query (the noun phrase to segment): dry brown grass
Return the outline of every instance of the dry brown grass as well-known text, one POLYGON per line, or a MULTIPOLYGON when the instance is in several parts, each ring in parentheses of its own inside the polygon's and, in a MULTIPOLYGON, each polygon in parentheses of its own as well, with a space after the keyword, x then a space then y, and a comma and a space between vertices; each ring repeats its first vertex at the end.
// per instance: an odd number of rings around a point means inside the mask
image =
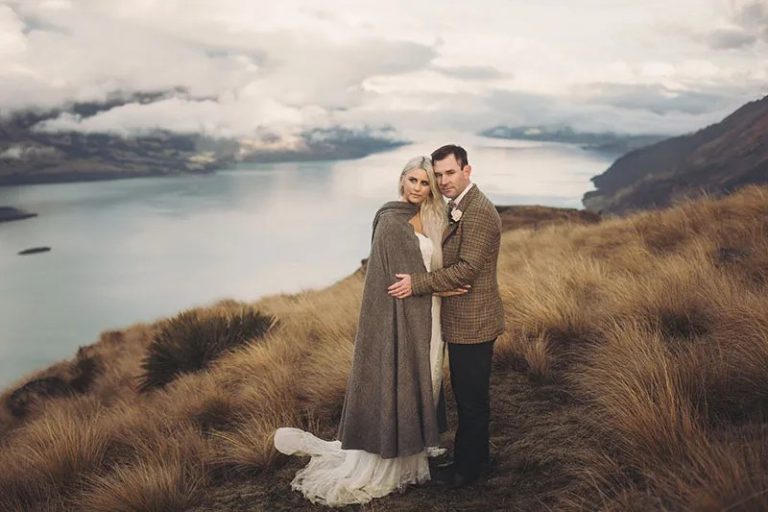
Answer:
MULTIPOLYGON (((508 331, 498 340, 493 381, 492 441, 499 467, 480 489, 452 495, 424 487, 373 502, 362 510, 768 510, 768 188, 751 187, 719 200, 707 199, 592 225, 551 225, 505 232, 499 270, 508 331)), ((248 306, 228 300, 206 309, 207 314, 252 306, 280 320, 265 338, 220 356, 207 370, 178 377, 164 388, 142 395, 136 392, 141 359, 160 322, 108 333, 86 351, 105 363, 84 393, 36 401, 24 419, 0 411, 0 510, 315 510, 287 488, 291 475, 302 462, 279 456, 272 447, 272 434, 277 426, 300 426, 329 438, 335 431, 350 365, 363 278, 359 271, 328 289, 266 298, 248 306)), ((73 362, 65 362, 35 376, 71 375, 73 362)))

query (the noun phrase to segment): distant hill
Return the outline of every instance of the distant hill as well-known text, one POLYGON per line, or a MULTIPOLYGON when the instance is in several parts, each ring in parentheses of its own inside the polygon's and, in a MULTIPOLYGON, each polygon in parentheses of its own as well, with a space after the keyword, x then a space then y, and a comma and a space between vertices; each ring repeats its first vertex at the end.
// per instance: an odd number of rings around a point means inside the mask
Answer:
POLYGON ((636 210, 666 206, 681 198, 698 195, 703 192, 716 196, 728 193, 745 184, 768 182, 768 97, 744 105, 722 121, 691 134, 668 139, 624 155, 603 173, 591 178, 597 190, 588 192, 583 197, 583 206, 592 211, 616 214, 621 214, 636 210))
POLYGON ((203 173, 226 167, 237 161, 261 162, 318 160, 356 158, 404 144, 396 139, 391 129, 351 129, 340 127, 307 130, 290 141, 283 141, 278 136, 267 133, 257 135, 252 139, 214 138, 198 133, 177 133, 164 130, 133 136, 122 136, 115 134, 41 130, 42 124, 67 114, 83 119, 128 103, 151 103, 167 96, 147 93, 118 98, 101 103, 78 103, 50 111, 26 111, 0 118, 0 185, 94 180, 203 173))
POLYGON ((483 136, 502 139, 527 140, 568 143, 581 145, 583 149, 618 155, 655 143, 666 138, 668 136, 653 134, 641 134, 637 135, 608 132, 597 133, 576 131, 571 126, 532 126, 510 127, 501 125, 480 132, 483 136))
POLYGON ((240 140, 240 155, 238 159, 245 162, 272 162, 334 160, 361 158, 370 154, 396 148, 407 143, 397 138, 394 129, 388 128, 373 130, 366 128, 355 130, 337 126, 336 127, 308 129, 301 133, 299 144, 286 148, 276 148, 272 149, 262 148, 249 149, 248 141, 240 140))
POLYGON ((537 230, 543 227, 566 223, 573 225, 582 225, 595 224, 601 221, 600 215, 588 211, 569 208, 560 208, 535 205, 515 205, 511 206, 497 206, 496 208, 501 218, 503 231, 526 228, 537 230))
POLYGON ((79 103, 48 111, 22 111, 0 119, 0 185, 109 179, 119 178, 208 172, 231 161, 235 146, 216 142, 195 134, 177 134, 160 130, 142 136, 128 137, 103 133, 59 132, 38 130, 40 123, 54 119, 65 113, 85 118, 130 102, 146 103, 158 100, 159 94, 137 94, 122 98, 117 98, 101 103, 79 103))

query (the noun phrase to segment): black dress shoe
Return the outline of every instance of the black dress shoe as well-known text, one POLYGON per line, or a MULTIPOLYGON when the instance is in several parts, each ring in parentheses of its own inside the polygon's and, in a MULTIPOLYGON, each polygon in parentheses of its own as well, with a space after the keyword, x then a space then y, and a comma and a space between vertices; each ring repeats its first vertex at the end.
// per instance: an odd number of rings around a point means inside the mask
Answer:
MULTIPOLYGON (((436 468, 445 469, 455 467, 455 463, 454 459, 448 456, 440 456, 440 457, 428 460, 430 468, 436 468)), ((496 459, 491 456, 487 462, 479 466, 478 473, 482 475, 487 475, 491 473, 496 466, 496 459)))

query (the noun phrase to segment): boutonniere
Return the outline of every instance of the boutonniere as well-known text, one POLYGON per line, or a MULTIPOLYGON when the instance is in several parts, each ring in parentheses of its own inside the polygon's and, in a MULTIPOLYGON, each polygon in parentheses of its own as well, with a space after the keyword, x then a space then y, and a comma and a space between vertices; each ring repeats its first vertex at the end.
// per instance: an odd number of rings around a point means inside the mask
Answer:
POLYGON ((450 216, 453 223, 457 222, 461 219, 462 215, 462 211, 460 209, 456 208, 452 210, 451 211, 450 216))

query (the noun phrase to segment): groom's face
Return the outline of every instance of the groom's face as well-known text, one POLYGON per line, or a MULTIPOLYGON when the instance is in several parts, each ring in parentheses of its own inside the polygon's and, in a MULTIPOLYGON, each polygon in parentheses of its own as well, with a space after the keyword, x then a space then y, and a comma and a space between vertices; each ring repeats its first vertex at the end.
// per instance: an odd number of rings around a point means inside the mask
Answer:
POLYGON ((435 161, 433 166, 438 185, 442 194, 450 199, 454 199, 460 195, 468 185, 470 181, 471 165, 460 166, 453 154, 442 160, 435 161))

